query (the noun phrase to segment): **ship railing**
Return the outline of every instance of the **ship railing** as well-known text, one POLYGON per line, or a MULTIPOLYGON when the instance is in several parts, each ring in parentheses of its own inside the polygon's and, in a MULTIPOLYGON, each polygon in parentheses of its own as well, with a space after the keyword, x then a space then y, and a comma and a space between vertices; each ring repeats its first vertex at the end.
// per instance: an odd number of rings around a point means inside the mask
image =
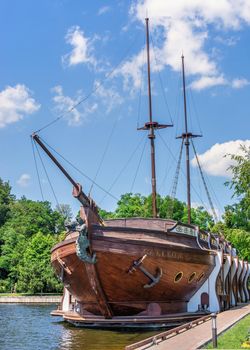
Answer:
POLYGON ((131 350, 142 349, 153 345, 157 345, 161 342, 168 339, 169 338, 177 335, 188 330, 197 326, 211 319, 211 314, 207 315, 192 321, 184 324, 184 325, 179 326, 172 329, 147 338, 138 342, 132 344, 125 347, 125 350, 131 350))

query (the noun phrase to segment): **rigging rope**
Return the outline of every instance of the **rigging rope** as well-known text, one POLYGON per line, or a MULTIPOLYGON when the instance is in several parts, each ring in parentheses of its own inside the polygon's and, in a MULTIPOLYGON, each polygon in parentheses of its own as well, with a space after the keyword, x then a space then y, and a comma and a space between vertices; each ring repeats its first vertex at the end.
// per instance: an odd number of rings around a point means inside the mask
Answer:
POLYGON ((59 211, 62 212, 61 207, 58 200, 52 185, 50 180, 46 169, 43 161, 38 148, 37 144, 35 144, 36 149, 41 162, 43 168, 47 178, 49 184, 55 200, 57 204, 59 211))
POLYGON ((125 52, 125 53, 119 61, 109 73, 105 75, 105 76, 85 97, 81 99, 75 104, 56 118, 36 131, 34 133, 38 133, 49 127, 54 124, 60 120, 67 114, 71 112, 77 107, 81 104, 83 103, 95 93, 99 88, 104 86, 104 84, 108 79, 115 71, 118 68, 128 55, 137 40, 138 36, 139 35, 137 35, 132 43, 125 52))
POLYGON ((170 199, 171 197, 172 201, 170 201, 170 205, 169 205, 167 217, 172 218, 174 206, 174 200, 176 196, 176 194, 178 182, 180 170, 182 156, 184 141, 184 139, 182 139, 182 142, 179 157, 177 164, 175 176, 173 181, 172 190, 170 194, 170 199))
POLYGON ((178 182, 180 170, 182 156, 184 141, 184 139, 182 139, 182 141, 180 151, 179 158, 177 164, 176 171, 172 187, 172 192, 171 190, 170 196, 171 198, 175 198, 176 196, 176 194, 178 182))
MULTIPOLYGON (((163 87, 163 84, 161 74, 159 69, 157 69, 157 71, 161 87, 164 100, 165 104, 166 104, 167 110, 169 114, 171 122, 172 125, 173 123, 173 122, 169 107, 166 96, 165 91, 163 87)), ((154 42, 152 37, 150 37, 152 44, 154 56, 154 59, 157 67, 157 63, 159 63, 157 59, 156 58, 155 47, 154 42)))
MULTIPOLYGON (((147 136, 148 135, 144 134, 138 143, 133 151, 125 164, 116 177, 108 189, 108 191, 112 191, 111 190, 114 186, 120 177, 126 169, 130 162, 133 158, 135 155, 142 142, 147 136)), ((101 205, 103 201, 106 197, 106 195, 104 195, 100 202, 101 205)))
MULTIPOLYGON (((198 192, 197 192, 195 188, 192 184, 191 182, 192 191, 193 190, 196 194, 197 196, 200 200, 203 205, 203 206, 206 210, 207 212, 208 210, 208 209, 202 199, 198 192)), ((161 135, 158 131, 158 133, 160 137, 160 138, 167 149, 170 153, 175 162, 177 162, 177 161, 171 150, 170 150, 165 141, 161 136, 161 135)), ((184 172, 180 168, 182 175, 185 177, 186 176, 184 172)))
POLYGON ((117 124, 118 118, 115 119, 115 120, 112 128, 108 139, 100 162, 97 170, 91 185, 89 192, 89 197, 91 194, 91 192, 93 188, 94 184, 99 173, 102 165, 104 161, 107 151, 111 141, 111 139, 113 135, 115 128, 117 124))
POLYGON ((119 200, 118 198, 113 195, 108 191, 94 181, 89 176, 84 173, 71 162, 68 160, 58 152, 52 147, 44 140, 40 137, 40 138, 43 142, 45 144, 54 152, 59 156, 73 168, 83 176, 91 182, 93 182, 95 186, 102 190, 104 192, 111 197, 117 201, 119 200))
POLYGON ((145 149, 147 141, 147 139, 145 139, 144 145, 142 151, 139 161, 135 174, 131 187, 130 192, 132 193, 134 185, 135 182, 137 177, 138 173, 141 163, 142 159, 145 149))
POLYGON ((180 102, 181 98, 181 94, 179 93, 181 85, 181 70, 179 73, 179 77, 177 85, 177 91, 175 105, 175 114, 177 119, 176 126, 175 131, 176 129, 176 135, 174 136, 177 136, 178 130, 179 121, 180 117, 180 107, 181 103, 180 102))
POLYGON ((192 91, 192 89, 190 89, 190 94, 192 103, 194 107, 195 114, 199 129, 200 134, 202 134, 202 131, 200 122, 197 110, 195 101, 192 91))
POLYGON ((205 189, 208 199, 211 209, 212 210, 215 221, 216 222, 218 222, 218 218, 214 208, 212 200, 206 183, 201 166, 199 160, 198 155, 197 155, 195 147, 192 139, 191 138, 191 142, 196 159, 199 169, 200 173, 205 189))
POLYGON ((30 141, 31 139, 31 141, 33 156, 35 164, 36 172, 38 180, 40 190, 42 199, 44 202, 44 197, 42 189, 41 182, 38 169, 36 157, 35 153, 34 144, 34 140, 32 139, 32 135, 30 141))

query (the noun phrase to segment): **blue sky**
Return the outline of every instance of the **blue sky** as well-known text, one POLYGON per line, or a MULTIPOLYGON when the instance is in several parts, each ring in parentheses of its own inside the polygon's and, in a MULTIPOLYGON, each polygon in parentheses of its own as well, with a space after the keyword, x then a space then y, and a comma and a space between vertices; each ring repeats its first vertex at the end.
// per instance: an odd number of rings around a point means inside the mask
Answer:
MULTIPOLYGON (((9 180, 15 194, 37 200, 42 199, 36 172, 30 138, 32 132, 41 128, 59 116, 65 114, 58 122, 41 131, 39 135, 68 160, 114 196, 107 196, 99 187, 93 186, 92 195, 97 203, 107 210, 115 208, 116 200, 121 194, 129 191, 149 194, 151 189, 150 178, 150 151, 145 132, 136 130, 137 126, 142 126, 148 119, 145 60, 145 34, 144 19, 147 13, 150 19, 153 108, 153 119, 168 123, 173 120, 174 128, 158 131, 156 142, 157 176, 158 191, 163 195, 170 194, 181 142, 174 137, 183 131, 183 106, 180 82, 181 54, 184 53, 187 78, 188 112, 190 129, 194 132, 202 132, 203 138, 194 140, 216 209, 221 213, 225 204, 231 203, 231 194, 223 183, 231 177, 227 169, 230 164, 230 159, 224 157, 224 153, 239 153, 240 144, 250 145, 249 129, 250 55, 250 6, 248 0, 186 1, 155 0, 127 1, 100 1, 90 2, 59 0, 37 2, 8 0, 0 2, 0 41, 1 45, 0 66, 0 122, 1 178, 9 180), (89 98, 69 113, 65 112, 93 91, 89 98), (111 186, 120 173, 118 180, 111 186)), ((70 204, 75 212, 79 206, 71 195, 71 185, 41 152, 42 158, 59 202, 70 204)), ((193 187, 192 200, 194 205, 202 204, 208 208, 208 202, 194 163, 191 170, 193 187)), ((44 198, 56 204, 38 155, 36 155, 44 198)), ((92 183, 67 164, 62 162, 76 180, 82 183, 84 190, 88 193, 92 183)), ((182 168, 177 193, 178 199, 185 200, 185 163, 183 157, 182 168)))

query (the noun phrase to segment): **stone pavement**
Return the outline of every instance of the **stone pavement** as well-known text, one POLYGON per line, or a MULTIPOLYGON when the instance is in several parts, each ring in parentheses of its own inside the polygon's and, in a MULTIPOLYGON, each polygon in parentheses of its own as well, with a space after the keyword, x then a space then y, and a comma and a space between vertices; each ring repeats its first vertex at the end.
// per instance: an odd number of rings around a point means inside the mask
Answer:
MULTIPOLYGON (((147 349, 154 350, 193 350, 197 349, 207 342, 211 340, 212 336, 212 331, 211 320, 206 322, 191 329, 173 337, 161 342, 157 345, 152 346, 147 349)), ((250 313, 250 304, 244 304, 240 304, 236 307, 221 313, 217 315, 217 333, 219 334, 229 328, 238 321, 242 318, 250 313)))

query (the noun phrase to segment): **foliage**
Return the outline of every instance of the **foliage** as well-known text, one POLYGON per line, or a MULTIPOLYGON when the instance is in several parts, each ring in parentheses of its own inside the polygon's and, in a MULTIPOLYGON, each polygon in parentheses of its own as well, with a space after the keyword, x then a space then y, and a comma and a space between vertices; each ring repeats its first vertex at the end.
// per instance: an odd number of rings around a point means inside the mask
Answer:
MULTIPOLYGON (((120 199, 117 204, 117 207, 114 212, 107 212, 103 210, 100 211, 100 215, 105 219, 117 218, 140 217, 152 217, 152 196, 143 196, 140 194, 125 193, 127 194, 122 195, 120 199)), ((157 195, 157 200, 158 214, 160 218, 167 218, 186 223, 188 222, 187 208, 186 204, 176 199, 174 199, 168 196, 164 197, 157 195)), ((191 215, 192 223, 200 226, 201 228, 206 229, 213 225, 213 220, 211 215, 202 207, 192 208, 191 215)))
POLYGON ((233 176, 231 181, 226 182, 226 185, 230 187, 234 192, 233 196, 238 198, 238 203, 233 205, 225 207, 225 221, 227 226, 231 228, 243 228, 250 231, 250 147, 246 148, 247 147, 242 146, 243 155, 230 155, 232 160, 236 163, 230 166, 233 176))
POLYGON ((18 279, 16 288, 17 292, 27 292, 31 293, 44 292, 52 292, 60 290, 61 286, 57 279, 55 279, 50 263, 50 253, 51 247, 57 243, 57 239, 51 235, 44 235, 40 232, 36 233, 38 234, 33 235, 26 248, 24 252, 23 258, 20 263, 18 267, 18 279))
MULTIPOLYGON (((51 208, 50 202, 37 202, 29 200, 24 197, 18 200, 10 193, 11 188, 8 183, 4 183, 0 179, 0 199, 7 208, 7 214, 0 227, 0 292, 18 291, 35 293, 36 292, 55 292, 60 290, 61 286, 54 274, 50 262, 50 250, 61 238, 60 234, 63 234, 64 226, 63 224, 66 216, 51 208)), ((67 207, 64 213, 70 213, 69 208, 67 207)))
POLYGON ((10 209, 9 207, 11 202, 13 201, 14 197, 15 196, 11 195, 11 188, 8 182, 4 182, 0 177, 0 227, 4 224, 8 217, 8 216, 10 209))
MULTIPOLYGON (((218 337, 218 344, 217 348, 220 349, 240 349, 242 348, 242 344, 246 341, 248 335, 250 319, 250 315, 248 315, 227 331, 218 337)), ((213 348, 212 343, 210 343, 204 347, 207 349, 211 349, 213 348)))

